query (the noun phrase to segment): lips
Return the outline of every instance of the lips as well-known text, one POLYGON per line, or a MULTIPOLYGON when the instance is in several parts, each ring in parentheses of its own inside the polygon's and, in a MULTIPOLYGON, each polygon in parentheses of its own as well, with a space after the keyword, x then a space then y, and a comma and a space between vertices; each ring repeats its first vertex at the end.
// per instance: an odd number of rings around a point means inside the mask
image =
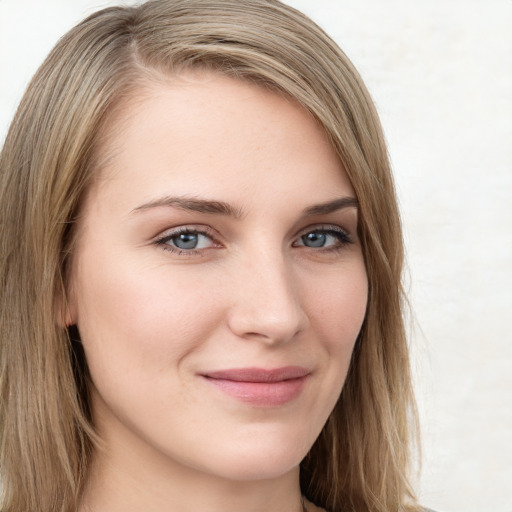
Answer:
POLYGON ((310 373, 307 369, 297 366, 289 366, 274 369, 252 368, 239 368, 208 372, 201 375, 209 384, 226 394, 243 402, 258 406, 269 407, 280 406, 292 401, 299 396, 310 373))

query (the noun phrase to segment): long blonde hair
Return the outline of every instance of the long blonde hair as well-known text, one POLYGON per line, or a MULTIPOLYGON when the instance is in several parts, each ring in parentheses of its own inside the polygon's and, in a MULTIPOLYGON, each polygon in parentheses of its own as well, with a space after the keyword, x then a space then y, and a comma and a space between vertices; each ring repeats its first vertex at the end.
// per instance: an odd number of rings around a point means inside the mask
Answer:
POLYGON ((89 412, 87 368, 79 347, 58 319, 66 294, 66 272, 74 247, 76 221, 84 195, 98 166, 96 149, 107 122, 119 104, 130 98, 144 81, 175 74, 189 67, 207 68, 243 80, 249 80, 295 98, 317 118, 329 136, 352 183, 360 205, 360 232, 369 282, 368 310, 342 394, 322 433, 301 465, 301 490, 312 501, 330 511, 381 512, 418 509, 408 478, 411 441, 415 441, 415 415, 407 346, 404 330, 401 279, 403 252, 400 222, 384 138, 374 105, 357 71, 336 44, 307 17, 276 0, 151 0, 137 7, 113 7, 97 12, 71 30, 58 43, 30 83, 11 126, 0 157, 0 337, 0 468, 3 485, 3 512, 68 512, 77 508, 96 439, 89 412))

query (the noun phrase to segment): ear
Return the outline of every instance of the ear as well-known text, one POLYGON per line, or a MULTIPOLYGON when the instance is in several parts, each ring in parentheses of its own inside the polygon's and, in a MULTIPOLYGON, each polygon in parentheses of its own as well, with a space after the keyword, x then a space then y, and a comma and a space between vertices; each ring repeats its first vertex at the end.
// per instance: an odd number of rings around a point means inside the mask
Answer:
POLYGON ((59 327, 64 328, 70 327, 72 325, 76 324, 77 319, 76 308, 76 302, 74 298, 74 294, 71 285, 67 291, 66 287, 62 279, 56 287, 55 300, 55 314, 57 323, 59 327))

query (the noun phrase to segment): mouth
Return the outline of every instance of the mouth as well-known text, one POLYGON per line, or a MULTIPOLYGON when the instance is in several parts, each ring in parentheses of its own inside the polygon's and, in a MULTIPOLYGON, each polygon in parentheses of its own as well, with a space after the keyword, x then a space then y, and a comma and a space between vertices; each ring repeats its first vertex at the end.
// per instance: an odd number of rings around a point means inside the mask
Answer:
POLYGON ((297 366, 288 366, 274 369, 254 368, 239 368, 208 372, 200 375, 206 380, 206 382, 222 392, 243 402, 262 407, 276 407, 292 401, 300 395, 311 372, 305 368, 297 366))

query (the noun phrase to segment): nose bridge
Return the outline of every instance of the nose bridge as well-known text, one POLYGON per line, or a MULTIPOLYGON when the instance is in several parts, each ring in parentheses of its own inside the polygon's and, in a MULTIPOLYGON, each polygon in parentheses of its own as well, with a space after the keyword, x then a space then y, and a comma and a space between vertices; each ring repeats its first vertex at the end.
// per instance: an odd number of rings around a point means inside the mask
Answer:
POLYGON ((230 325, 233 332, 242 337, 254 337, 261 338, 270 343, 282 342, 292 338, 299 332, 304 329, 307 323, 307 315, 302 307, 293 270, 292 262, 288 261, 283 251, 277 248, 264 248, 260 247, 258 251, 251 251, 249 257, 244 257, 240 262, 241 267, 239 277, 233 285, 237 287, 236 301, 233 305, 230 317, 230 325))

